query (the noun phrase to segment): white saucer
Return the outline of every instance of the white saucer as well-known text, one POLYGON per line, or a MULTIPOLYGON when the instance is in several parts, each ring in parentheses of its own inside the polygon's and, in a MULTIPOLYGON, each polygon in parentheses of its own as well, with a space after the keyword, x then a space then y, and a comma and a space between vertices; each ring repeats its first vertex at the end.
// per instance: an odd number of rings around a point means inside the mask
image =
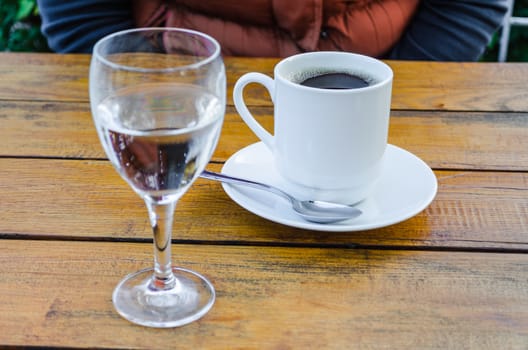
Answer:
MULTIPOLYGON (((329 224, 321 224, 305 221, 294 212, 288 201, 276 195, 260 190, 245 186, 223 184, 224 190, 234 201, 247 210, 257 215, 272 221, 286 225, 299 228, 323 231, 357 231, 378 228, 394 224, 410 218, 419 213, 431 203, 437 193, 437 180, 433 172, 427 164, 411 153, 393 145, 388 145, 385 153, 382 174, 371 197, 355 205, 364 212, 360 217, 345 221, 329 224)), ((271 153, 261 141, 240 150, 227 160, 222 170, 224 174, 246 178, 275 186, 288 192, 288 186, 275 169, 271 153)))

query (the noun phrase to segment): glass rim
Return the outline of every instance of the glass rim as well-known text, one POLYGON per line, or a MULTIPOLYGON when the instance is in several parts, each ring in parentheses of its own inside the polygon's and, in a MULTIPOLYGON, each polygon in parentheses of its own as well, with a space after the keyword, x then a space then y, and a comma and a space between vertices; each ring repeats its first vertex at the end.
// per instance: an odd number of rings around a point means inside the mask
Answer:
POLYGON ((206 65, 218 58, 221 54, 221 47, 217 40, 205 33, 189 29, 172 27, 149 27, 147 28, 137 28, 118 31, 107 35, 99 39, 94 46, 92 54, 93 58, 112 68, 131 71, 149 73, 163 73, 174 72, 192 69, 196 69, 206 65), (205 39, 214 45, 214 51, 207 57, 197 62, 190 64, 166 68, 144 68, 127 65, 118 64, 109 60, 99 52, 102 45, 103 45, 108 41, 118 36, 139 32, 175 32, 191 34, 205 39))

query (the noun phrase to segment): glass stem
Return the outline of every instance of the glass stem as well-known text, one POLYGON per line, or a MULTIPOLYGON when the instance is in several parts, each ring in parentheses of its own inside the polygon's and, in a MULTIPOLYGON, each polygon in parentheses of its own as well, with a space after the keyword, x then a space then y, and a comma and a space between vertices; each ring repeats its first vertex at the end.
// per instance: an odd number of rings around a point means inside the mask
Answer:
POLYGON ((160 204, 147 200, 145 201, 148 209, 153 234, 154 248, 154 273, 149 288, 156 290, 166 290, 174 288, 176 284, 176 279, 172 271, 171 254, 171 243, 173 220, 176 202, 160 204))

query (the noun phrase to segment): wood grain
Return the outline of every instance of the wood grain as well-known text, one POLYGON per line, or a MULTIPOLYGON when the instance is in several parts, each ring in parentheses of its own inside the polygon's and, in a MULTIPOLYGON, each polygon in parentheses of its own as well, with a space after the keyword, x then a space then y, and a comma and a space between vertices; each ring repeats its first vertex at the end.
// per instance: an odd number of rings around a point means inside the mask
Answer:
MULTIPOLYGON (((270 222, 244 210, 229 199, 218 183, 199 179, 180 201, 177 211, 173 238, 187 240, 254 243, 328 245, 337 244, 351 247, 361 245, 414 247, 454 247, 462 249, 528 249, 528 173, 436 171, 439 184, 438 195, 430 207, 416 217, 396 225, 372 231, 339 233, 315 232, 291 228, 270 222)), ((106 161, 84 161, 37 159, 0 159, 0 192, 3 198, 0 214, 0 232, 7 236, 54 237, 65 239, 106 239, 143 240, 152 238, 143 203, 106 161)), ((211 165, 211 170, 219 170, 220 165, 211 165)))
MULTIPOLYGON (((414 153, 434 168, 439 184, 437 197, 427 209, 409 220, 377 230, 336 233, 296 229, 264 220, 238 206, 224 192, 220 184, 199 178, 178 204, 173 237, 173 261, 209 276, 217 291, 217 301, 211 312, 199 321, 178 329, 159 330, 132 325, 117 315, 111 303, 111 291, 124 275, 152 264, 151 233, 144 205, 106 160, 93 125, 88 100, 88 55, 24 54, 0 53, 0 232, 0 347, 148 348, 275 349, 313 348, 468 349, 525 349, 528 342, 528 178, 528 87, 521 77, 528 76, 527 64, 410 62, 388 61, 395 73, 389 142, 414 153)), ((257 140, 232 107, 231 92, 235 81, 246 72, 257 71, 272 75, 277 59, 229 58, 225 59, 228 76, 228 106, 222 136, 209 168, 217 172, 233 153, 257 140)), ((263 88, 251 86, 245 97, 253 114, 269 130, 273 129, 272 104, 263 88)))
POLYGON ((0 129, 0 138, 3 142, 0 151, 0 156, 35 157, 80 158, 104 158, 104 152, 98 138, 88 103, 27 102, 15 101, 0 101, 0 121, 3 125, 0 129))
MULTIPOLYGON (((528 88, 521 77, 528 76, 528 65, 520 63, 465 63, 386 61, 395 70, 392 109, 403 110, 487 111, 513 111, 524 112, 528 111, 528 88)), ((0 99, 13 100, 66 101, 88 101, 88 76, 90 55, 75 54, 65 55, 46 54, 0 53, 0 99)), ((236 81, 242 74, 252 71, 260 72, 273 76, 273 66, 279 61, 275 58, 242 58, 226 57, 225 62, 228 81, 228 104, 232 105, 232 89, 236 81)), ((247 104, 257 106, 270 106, 271 102, 263 88, 248 89, 247 104)))
MULTIPOLYGON (((394 111, 391 118, 389 142, 404 148, 417 155, 435 169, 470 169, 528 171, 528 118, 523 113, 506 113, 418 112, 394 111)), ((3 142, 0 152, 0 156, 17 157, 95 158, 103 159, 105 156, 96 134, 88 103, 25 102, 17 101, 0 101, 0 138, 3 142)), ((238 115, 233 107, 228 107, 221 138, 213 158, 214 162, 223 162, 240 149, 258 140, 238 115)), ((272 109, 268 107, 256 107, 251 109, 256 117, 268 130, 272 131, 273 127, 272 109)))
POLYGON ((528 120, 527 115, 522 113, 448 112, 393 112, 390 122, 389 142, 399 146, 415 154, 424 160, 432 167, 436 169, 507 170, 516 171, 528 171, 528 120))
POLYGON ((528 256, 511 254, 453 253, 447 258, 442 252, 430 252, 297 248, 195 246, 173 245, 174 260, 183 266, 194 269, 206 275, 216 287, 217 299, 211 311, 203 319, 182 328, 163 330, 135 326, 120 318, 112 308, 111 293, 118 281, 128 273, 151 265, 152 247, 148 244, 69 242, 4 240, 0 242, 0 293, 3 297, 0 306, 0 344, 15 346, 53 346, 103 348, 164 348, 175 346, 179 348, 243 349, 344 348, 439 349, 452 348, 496 348, 523 349, 528 342, 528 311, 520 306, 528 304, 528 256))
MULTIPOLYGON (((394 71, 392 108, 396 110, 433 110, 456 111, 528 111, 528 88, 519 77, 528 75, 528 65, 524 64, 505 63, 465 63, 394 61, 385 61, 394 71)), ((253 71, 261 72, 273 77, 273 67, 277 60, 254 60, 250 58, 238 58, 228 62, 228 71, 233 77, 233 83, 244 73, 248 72, 248 66, 253 71)), ((269 106, 271 102, 264 89, 259 88, 247 88, 246 103, 250 105, 261 106, 269 106)))
POLYGON ((428 62, 392 61, 388 64, 394 69, 393 102, 394 109, 419 109, 457 111, 528 111, 528 88, 520 77, 528 75, 528 65, 521 63, 488 63, 428 62))
POLYGON ((0 60, 0 99, 37 101, 88 101, 88 88, 89 66, 91 56, 82 54, 60 55, 48 53, 0 53, 0 60))

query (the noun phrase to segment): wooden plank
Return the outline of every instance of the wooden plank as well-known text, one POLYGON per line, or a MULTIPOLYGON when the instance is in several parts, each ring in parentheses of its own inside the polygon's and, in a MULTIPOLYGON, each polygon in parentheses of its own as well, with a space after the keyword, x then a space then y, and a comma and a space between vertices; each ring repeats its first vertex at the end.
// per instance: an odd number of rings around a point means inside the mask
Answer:
MULTIPOLYGON (((528 75, 528 65, 521 63, 463 63, 387 61, 395 73, 392 109, 416 110, 493 111, 528 111, 528 88, 521 77, 528 75)), ((88 74, 90 55, 75 54, 70 55, 13 53, 0 53, 0 99, 13 100, 72 101, 88 101, 88 74)), ((271 75, 278 58, 239 58, 225 57, 228 82, 228 104, 232 105, 232 89, 236 80, 243 74, 253 70, 271 75)), ((251 105, 270 106, 271 102, 262 89, 248 90, 247 103, 251 105)))
MULTIPOLYGON (((12 101, 0 101, 0 121, 3 125, 0 129, 0 139, 3 143, 0 147, 0 156, 11 157, 38 157, 107 159, 97 135, 88 103, 68 103, 12 101)), ((226 161, 237 149, 257 140, 231 106, 225 117, 224 135, 213 157, 213 161, 226 161)), ((272 122, 272 117, 267 118, 272 122)))
POLYGON ((416 109, 462 111, 515 111, 524 112, 528 111, 528 88, 521 77, 528 75, 528 64, 522 63, 482 63, 428 62, 393 61, 389 62, 394 71, 393 103, 394 109, 416 109))
POLYGON ((0 150, 0 156, 31 157, 88 158, 104 158, 104 152, 98 139, 88 103, 25 102, 15 101, 0 101, 0 121, 3 125, 0 129, 0 139, 2 143, 0 150))
MULTIPOLYGON (((426 112, 393 111, 391 115, 389 135, 389 143, 402 147, 418 156, 434 169, 510 170, 515 171, 528 171, 528 117, 522 113, 500 113, 440 112, 426 112)), ((217 156, 231 155, 240 149, 258 140, 234 110, 226 118, 217 156)), ((273 131, 272 111, 267 108, 251 108, 254 115, 268 131, 273 131)))
MULTIPOLYGON (((520 77, 528 75, 528 64, 522 63, 474 63, 411 61, 385 61, 394 70, 392 109, 399 110, 429 110, 462 111, 528 111, 528 88, 520 77)), ((273 77, 273 67, 277 60, 255 60, 251 58, 238 58, 232 61, 228 61, 228 72, 233 75, 233 83, 243 74, 249 71, 258 71, 273 77)), ((247 88, 246 102, 248 105, 263 106, 269 106, 271 103, 264 88, 247 88)))
POLYGON ((147 244, 33 241, 3 239, 0 243, 0 330, 0 346, 37 346, 95 348, 167 348, 168 344, 177 344, 177 348, 245 349, 249 348, 272 349, 307 348, 341 349, 350 347, 403 349, 414 348, 493 348, 522 349, 528 342, 528 255, 375 250, 173 245, 174 261, 204 274, 211 280, 217 290, 217 300, 211 311, 201 320, 181 328, 164 330, 135 326, 120 318, 111 305, 111 293, 118 281, 127 274, 152 264, 152 247, 147 244))
MULTIPOLYGON (((338 244, 346 246, 365 245, 413 247, 454 247, 464 249, 528 249, 528 173, 449 171, 437 171, 439 190, 437 197, 430 207, 415 217, 402 223, 377 230, 339 233, 315 232, 292 228, 270 222, 246 211, 230 200, 218 183, 199 179, 180 201, 176 213, 174 239, 190 240, 292 244, 338 244)), ((2 198, 0 214, 0 233, 7 236, 61 237, 65 238, 142 240, 152 238, 144 204, 106 161, 86 161, 35 159, 0 159, 0 194, 2 198)), ((212 164, 211 170, 219 170, 220 166, 212 164)))
POLYGON ((88 101, 88 83, 90 55, 79 54, 63 55, 47 53, 0 53, 0 99, 16 100, 63 101, 88 101))
POLYGON ((451 112, 447 113, 435 112, 393 112, 390 122, 389 142, 399 146, 417 155, 429 164, 432 168, 441 169, 502 170, 523 171, 528 170, 528 119, 525 113, 485 113, 451 112))
MULTIPOLYGON (((528 118, 523 113, 472 113, 450 112, 411 112, 393 111, 391 121, 389 142, 404 148, 419 156, 432 167, 438 169, 528 170, 528 118)), ((0 148, 0 156, 21 157, 96 158, 106 158, 98 140, 88 104, 84 103, 71 103, 0 101, 0 138, 3 142, 0 148)), ((212 161, 223 162, 240 149, 258 140, 241 119, 233 107, 228 107, 221 138, 217 149, 212 161)), ((256 107, 251 109, 260 122, 270 131, 273 127, 272 109, 268 107, 256 107)))

